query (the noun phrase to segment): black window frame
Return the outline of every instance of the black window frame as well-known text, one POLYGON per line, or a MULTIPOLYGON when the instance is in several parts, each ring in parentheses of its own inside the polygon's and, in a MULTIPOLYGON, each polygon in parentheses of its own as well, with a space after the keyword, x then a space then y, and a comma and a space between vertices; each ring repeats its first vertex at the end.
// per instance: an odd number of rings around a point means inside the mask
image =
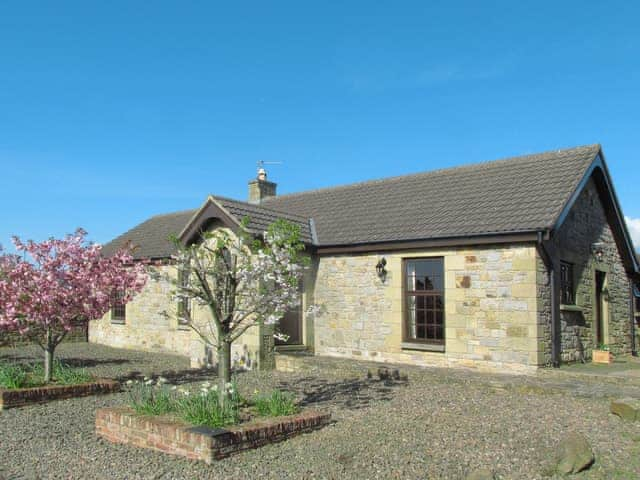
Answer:
POLYGON ((446 341, 446 314, 445 291, 445 280, 444 257, 412 257, 403 259, 402 266, 403 331, 402 335, 403 343, 444 346, 446 341), (440 274, 441 289, 434 289, 411 290, 408 281, 408 265, 412 262, 420 262, 437 263, 440 274), (422 326, 425 332, 425 336, 417 336, 419 326, 416 320, 415 336, 411 332, 411 316, 409 302, 410 298, 423 298, 423 308, 418 308, 418 299, 414 303, 416 311, 423 310, 425 320, 422 326), (441 335, 429 336, 429 329, 433 327, 435 333, 440 327, 441 335), (433 312, 433 321, 429 322, 427 318, 427 312, 433 312), (437 312, 441 317, 441 324, 437 320, 437 312), (430 309, 426 298, 431 298, 430 309))
POLYGON ((575 287, 574 264, 568 261, 560 260, 560 288, 561 304, 566 305, 576 305, 576 291, 575 287))
POLYGON ((126 304, 122 304, 116 303, 125 295, 121 292, 117 292, 114 296, 114 304, 111 309, 111 323, 118 324, 126 324, 126 304))
MULTIPOLYGON (((177 313, 178 328, 184 328, 188 326, 189 322, 188 318, 192 312, 191 307, 191 303, 190 299, 185 297, 178 298, 177 313), (184 315, 186 311, 189 315, 184 315)), ((181 286, 184 286, 188 281, 190 273, 190 269, 188 264, 186 264, 181 266, 178 270, 178 281, 181 286)))

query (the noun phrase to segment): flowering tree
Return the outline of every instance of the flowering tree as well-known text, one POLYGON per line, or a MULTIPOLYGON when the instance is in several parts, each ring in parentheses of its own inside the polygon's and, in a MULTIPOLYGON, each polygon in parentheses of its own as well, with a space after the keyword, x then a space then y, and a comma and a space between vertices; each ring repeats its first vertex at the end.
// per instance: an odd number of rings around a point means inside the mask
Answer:
POLYGON ((139 263, 134 263, 129 248, 123 249, 110 257, 101 256, 101 245, 85 243, 86 232, 79 228, 75 233, 62 239, 50 239, 39 243, 31 241, 24 242, 14 236, 13 242, 17 250, 24 253, 23 257, 7 254, 0 256, 0 330, 15 331, 38 344, 44 351, 44 362, 45 382, 50 382, 55 348, 75 325, 104 316, 115 304, 125 304, 145 285, 147 277, 144 266, 139 263), (28 254, 30 261, 25 258, 28 254))
POLYGON ((182 308, 179 314, 187 325, 196 332, 205 344, 217 350, 220 402, 224 404, 228 393, 231 365, 231 346, 247 329, 259 325, 274 325, 281 319, 287 310, 299 303, 298 285, 302 274, 304 260, 299 253, 305 248, 300 241, 299 228, 287 222, 279 221, 271 225, 261 241, 253 241, 241 233, 237 235, 225 228, 204 233, 201 242, 190 246, 178 246, 179 254, 176 259, 183 269, 177 280, 172 280, 175 287, 173 294, 179 301, 192 300, 210 313, 205 321, 193 321, 191 309, 182 308))

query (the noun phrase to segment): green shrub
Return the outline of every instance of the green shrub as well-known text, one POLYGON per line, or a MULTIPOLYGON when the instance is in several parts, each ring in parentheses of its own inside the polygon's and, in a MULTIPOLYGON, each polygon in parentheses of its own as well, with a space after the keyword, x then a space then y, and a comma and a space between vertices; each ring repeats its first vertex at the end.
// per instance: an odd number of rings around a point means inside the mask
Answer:
MULTIPOLYGON (((204 382, 197 393, 181 388, 169 387, 161 382, 156 382, 146 377, 144 382, 129 381, 128 403, 136 413, 150 415, 172 414, 194 425, 201 425, 217 428, 239 423, 240 419, 240 409, 247 404, 246 400, 239 395, 235 382, 227 384, 226 388, 230 395, 229 400, 222 406, 219 400, 217 384, 212 386, 209 382, 204 382)), ((268 395, 255 397, 252 403, 255 411, 261 416, 281 416, 294 414, 298 412, 294 394, 275 390, 268 395)))
MULTIPOLYGON (((52 375, 53 381, 58 384, 65 385, 73 385, 90 382, 94 380, 94 376, 90 374, 84 369, 74 368, 56 359, 53 364, 52 375)), ((36 364, 31 367, 31 376, 34 382, 40 385, 44 383, 44 370, 42 364, 36 364)))
POLYGON ((138 383, 134 383, 128 393, 129 397, 129 404, 137 413, 149 415, 160 415, 169 413, 175 410, 175 402, 171 391, 165 386, 153 386, 149 384, 138 383))
POLYGON ((173 414, 195 425, 204 425, 215 428, 237 423, 239 422, 239 410, 243 400, 238 394, 234 384, 227 388, 231 393, 229 401, 223 408, 219 402, 217 386, 213 386, 208 382, 203 383, 199 393, 194 393, 182 388, 178 390, 175 386, 170 388, 161 382, 157 383, 150 379, 145 379, 144 383, 136 382, 130 382, 129 399, 129 404, 137 413, 151 415, 173 414))
POLYGON ((10 389, 14 389, 23 388, 29 385, 28 373, 22 365, 16 364, 14 365, 1 363, 0 366, 0 387, 10 389))
MULTIPOLYGON (((44 386, 44 370, 41 364, 26 365, 20 364, 12 364, 0 363, 0 387, 10 389, 44 386)), ((56 384, 65 385, 74 385, 93 381, 95 378, 84 369, 73 368, 59 361, 55 361, 53 365, 53 379, 56 384)))
POLYGON ((253 401, 253 404, 258 414, 262 416, 282 416, 294 414, 298 412, 298 408, 295 402, 295 398, 293 394, 274 389, 269 395, 256 396, 253 401))
POLYGON ((211 390, 207 391, 203 391, 198 394, 187 395, 177 399, 177 410, 180 416, 186 421, 195 425, 204 425, 215 428, 238 423, 239 419, 239 406, 236 399, 232 395, 229 401, 224 407, 220 405, 217 390, 211 390))
POLYGON ((94 380, 94 376, 90 374, 84 369, 73 368, 61 362, 54 362, 53 376, 54 380, 61 384, 70 385, 90 382, 94 380))

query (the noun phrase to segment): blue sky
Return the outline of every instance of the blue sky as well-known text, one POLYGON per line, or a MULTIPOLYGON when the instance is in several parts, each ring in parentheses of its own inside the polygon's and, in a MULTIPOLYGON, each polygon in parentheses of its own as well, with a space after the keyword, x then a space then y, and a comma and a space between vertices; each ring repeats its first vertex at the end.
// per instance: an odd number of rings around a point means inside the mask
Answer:
MULTIPOLYGON (((244 199, 258 160, 284 162, 268 169, 281 193, 426 170, 582 144, 602 142, 625 215, 640 219, 638 152, 640 148, 640 4, 636 2, 510 2, 166 2, 8 1, 0 6, 0 205, 0 243, 8 246, 11 234, 37 239, 59 236, 82 225, 95 241, 105 242, 154 214, 197 207, 209 192, 244 199)), ((640 220, 629 222, 640 242, 640 220)))

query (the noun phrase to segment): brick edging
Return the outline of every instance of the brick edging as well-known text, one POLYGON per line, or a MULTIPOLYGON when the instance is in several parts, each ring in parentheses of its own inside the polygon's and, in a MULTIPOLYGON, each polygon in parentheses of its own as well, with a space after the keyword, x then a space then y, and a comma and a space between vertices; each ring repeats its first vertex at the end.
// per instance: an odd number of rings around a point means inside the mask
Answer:
POLYGON ((256 420, 248 423, 221 429, 214 429, 203 426, 197 427, 168 416, 148 416, 136 414, 133 410, 127 407, 100 408, 96 412, 96 434, 114 443, 121 443, 163 452, 209 463, 242 451, 285 440, 296 435, 321 428, 329 423, 332 414, 313 410, 307 410, 295 415, 256 420))
POLYGON ((50 401, 71 398, 100 394, 114 393, 120 391, 120 382, 108 379, 97 379, 96 381, 74 385, 49 385, 40 387, 13 389, 0 389, 0 410, 11 408, 15 408, 33 404, 45 403, 50 401))

